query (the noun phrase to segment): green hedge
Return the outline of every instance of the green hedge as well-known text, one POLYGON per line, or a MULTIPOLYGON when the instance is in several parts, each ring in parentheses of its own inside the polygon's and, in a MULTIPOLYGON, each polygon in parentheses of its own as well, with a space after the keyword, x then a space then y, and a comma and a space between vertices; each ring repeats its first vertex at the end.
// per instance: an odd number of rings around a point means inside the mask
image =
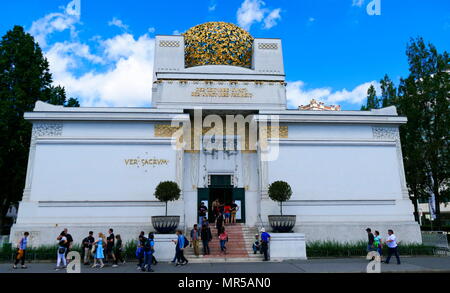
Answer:
MULTIPOLYGON (((28 247, 27 252, 26 258, 30 261, 51 260, 56 260, 57 254, 57 245, 45 245, 37 247, 28 247)), ((0 250, 0 261, 12 261, 17 250, 9 245, 4 245, 0 250)), ((135 258, 136 242, 127 242, 124 247, 123 256, 128 260, 135 258)), ((72 251, 78 251, 83 257, 83 251, 80 245, 78 243, 72 247, 72 251)))
MULTIPOLYGON (((363 241, 351 243, 341 243, 330 241, 307 242, 306 248, 308 257, 361 257, 367 255, 367 243, 363 241)), ((29 261, 52 260, 56 260, 57 246, 55 245, 47 245, 34 248, 34 247, 27 248, 27 258, 29 261)), ((435 248, 431 246, 427 246, 419 244, 399 244, 400 255, 405 255, 416 256, 423 255, 435 255, 435 248)), ((136 242, 132 241, 125 244, 123 254, 124 258, 128 260, 135 260, 136 242)), ((0 251, 0 261, 12 261, 16 250, 5 244, 4 246, 0 251)), ((80 245, 74 245, 73 250, 80 252, 81 255, 83 255, 80 245)), ((387 255, 387 247, 384 245, 383 255, 387 255)))
MULTIPOLYGON (((367 243, 363 241, 351 243, 342 243, 331 241, 319 241, 307 243, 306 248, 308 257, 353 257, 358 256, 358 257, 367 255, 367 243)), ((399 253, 402 255, 418 256, 419 255, 435 255, 435 248, 431 246, 428 246, 420 244, 404 244, 406 245, 399 244, 399 253)), ((388 249, 386 245, 384 245, 383 250, 383 255, 387 255, 388 249)))

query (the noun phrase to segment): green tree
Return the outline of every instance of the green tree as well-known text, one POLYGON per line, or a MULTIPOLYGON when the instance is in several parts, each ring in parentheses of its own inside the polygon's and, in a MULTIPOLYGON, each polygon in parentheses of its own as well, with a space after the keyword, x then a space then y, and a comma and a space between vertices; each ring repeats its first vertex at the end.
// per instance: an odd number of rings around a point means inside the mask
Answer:
POLYGON ((418 200, 429 197, 426 190, 425 153, 425 146, 422 140, 422 133, 421 126, 423 113, 419 101, 419 97, 417 89, 417 85, 414 78, 410 77, 406 79, 401 79, 398 92, 398 98, 396 104, 399 115, 405 116, 409 119, 406 124, 400 126, 400 136, 404 165, 405 175, 410 198, 414 206, 414 212, 415 220, 419 223, 419 217, 418 200))
POLYGON ((172 181, 163 181, 165 182, 160 182, 157 186, 154 194, 157 199, 162 202, 165 202, 166 207, 165 210, 165 214, 167 217, 167 205, 169 201, 174 201, 179 199, 181 192, 181 191, 177 183, 172 181))
POLYGON ((373 109, 378 109, 380 108, 379 103, 380 105, 380 101, 378 97, 377 96, 375 87, 372 85, 368 88, 366 105, 361 106, 361 110, 366 111, 373 109))
POLYGON ((268 192, 269 198, 280 203, 280 214, 283 215, 282 212, 282 203, 288 200, 289 200, 292 195, 292 190, 290 186, 287 182, 283 181, 276 181, 269 185, 268 192))
POLYGON ((430 192, 434 193, 436 200, 436 225, 440 227, 440 210, 439 203, 448 200, 449 194, 450 157, 449 150, 450 126, 450 76, 448 72, 450 61, 448 52, 439 53, 432 44, 426 44, 421 37, 411 40, 408 45, 407 52, 410 74, 407 79, 402 80, 398 101, 399 113, 408 117, 408 124, 400 128, 401 131, 405 166, 410 191, 414 192, 413 197, 428 196, 430 192))
POLYGON ((47 102, 51 104, 58 105, 63 105, 66 107, 79 107, 80 105, 78 100, 74 98, 71 98, 67 99, 66 94, 64 87, 59 86, 53 87, 55 86, 50 86, 46 91, 48 96, 47 97, 47 102))
POLYGON ((395 86, 387 74, 386 74, 382 80, 380 81, 381 93, 381 107, 383 108, 391 106, 396 104, 397 95, 397 91, 395 86))
POLYGON ((17 202, 21 199, 24 187, 31 133, 31 124, 23 119, 23 114, 28 111, 32 111, 37 100, 63 105, 65 104, 65 92, 62 87, 52 87, 52 77, 49 69, 49 65, 40 48, 31 35, 25 32, 22 26, 16 26, 0 39, 0 175, 0 221, 0 228, 3 224, 6 212, 11 203, 17 202))

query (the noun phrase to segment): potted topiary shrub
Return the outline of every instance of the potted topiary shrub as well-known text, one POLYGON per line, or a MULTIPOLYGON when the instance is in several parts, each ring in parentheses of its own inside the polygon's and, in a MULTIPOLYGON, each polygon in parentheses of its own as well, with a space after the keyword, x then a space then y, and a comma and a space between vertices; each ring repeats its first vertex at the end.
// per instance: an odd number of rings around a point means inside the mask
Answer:
POLYGON ((179 199, 181 191, 176 182, 170 181, 165 181, 159 183, 155 190, 154 196, 161 202, 165 202, 166 206, 165 212, 165 216, 152 216, 151 218, 153 227, 158 233, 165 234, 173 233, 178 226, 180 221, 180 216, 167 216, 167 206, 169 201, 174 201, 179 199))
POLYGON ((287 182, 281 181, 276 181, 269 185, 268 193, 269 197, 274 201, 279 202, 280 206, 280 215, 268 215, 269 223, 274 231, 275 232, 280 232, 282 233, 291 232, 294 227, 296 223, 296 215, 283 215, 282 205, 285 201, 289 200, 292 194, 292 190, 290 186, 287 182))

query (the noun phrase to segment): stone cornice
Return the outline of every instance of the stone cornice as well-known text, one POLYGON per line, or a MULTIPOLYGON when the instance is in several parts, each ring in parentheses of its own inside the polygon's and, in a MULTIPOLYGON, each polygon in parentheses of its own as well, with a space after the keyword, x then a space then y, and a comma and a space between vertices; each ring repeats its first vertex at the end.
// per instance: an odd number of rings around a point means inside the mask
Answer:
POLYGON ((42 111, 40 112, 28 112, 24 114, 24 119, 31 121, 40 121, 45 120, 56 121, 60 120, 75 121, 182 121, 189 120, 189 115, 181 112, 175 112, 171 113, 165 112, 118 112, 98 111, 94 112, 78 111, 42 111))
POLYGON ((275 115, 280 123, 322 123, 345 124, 377 124, 390 125, 388 124, 397 125, 404 124, 407 122, 407 118, 398 116, 378 115, 363 115, 350 111, 345 111, 339 112, 339 114, 327 112, 322 112, 318 113, 315 111, 310 111, 314 113, 311 113, 300 112, 298 113, 281 114, 277 112, 263 115, 255 115, 255 120, 259 122, 268 122, 275 121, 270 117, 275 115))

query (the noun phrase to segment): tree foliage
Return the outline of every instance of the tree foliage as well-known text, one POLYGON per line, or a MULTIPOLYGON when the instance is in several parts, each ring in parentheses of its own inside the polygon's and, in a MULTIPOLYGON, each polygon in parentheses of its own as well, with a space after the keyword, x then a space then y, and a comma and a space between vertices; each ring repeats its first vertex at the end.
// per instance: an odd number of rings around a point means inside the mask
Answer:
MULTIPOLYGON (((436 224, 440 225, 440 212, 439 203, 449 201, 449 191, 450 160, 449 149, 450 127, 450 58, 447 52, 439 53, 434 45, 425 43, 422 37, 410 40, 406 51, 409 67, 409 76, 400 80, 398 92, 387 74, 380 82, 382 92, 381 99, 382 108, 393 105, 397 107, 399 114, 408 118, 408 122, 400 127, 400 133, 405 172, 410 197, 414 204, 416 220, 418 220, 418 211, 417 200, 421 198, 426 199, 434 192, 436 203, 436 211, 437 215, 436 224)), ((373 100, 369 93, 367 105, 362 107, 368 109, 373 100)))
POLYGON ((282 203, 288 200, 289 200, 292 195, 292 190, 290 186, 287 182, 281 181, 276 181, 269 185, 268 192, 269 198, 280 203, 280 212, 282 216, 282 203))
POLYGON ((372 85, 368 88, 366 104, 361 107, 361 110, 366 111, 373 109, 377 109, 380 108, 379 103, 380 105, 380 101, 377 95, 375 87, 372 85))
POLYGON ((436 202, 437 226, 440 226, 440 210, 439 203, 449 200, 450 155, 449 150, 450 128, 450 77, 449 70, 450 58, 447 52, 439 53, 434 45, 425 43, 421 37, 409 41, 407 52, 410 75, 406 79, 401 81, 398 107, 400 114, 408 117, 408 124, 401 128, 401 134, 404 138, 403 150, 406 155, 405 162, 409 169, 406 173, 410 181, 408 185, 411 192, 416 192, 415 197, 428 196, 434 192, 436 202))
POLYGON ((163 181, 165 182, 160 182, 157 186, 154 194, 157 199, 162 202, 166 202, 166 217, 167 215, 167 203, 170 201, 174 201, 179 199, 181 191, 177 183, 172 181, 163 181))
MULTIPOLYGON (((32 125, 23 118, 24 113, 33 110, 36 101, 40 100, 59 105, 68 105, 64 88, 52 86, 52 77, 49 69, 49 65, 40 48, 31 35, 25 32, 22 26, 16 26, 11 30, 7 32, 0 41, 0 175, 0 227, 3 222, 4 216, 11 203, 17 202, 21 199, 24 187, 32 125)), ((69 104, 79 106, 78 101, 74 100, 69 104)))

